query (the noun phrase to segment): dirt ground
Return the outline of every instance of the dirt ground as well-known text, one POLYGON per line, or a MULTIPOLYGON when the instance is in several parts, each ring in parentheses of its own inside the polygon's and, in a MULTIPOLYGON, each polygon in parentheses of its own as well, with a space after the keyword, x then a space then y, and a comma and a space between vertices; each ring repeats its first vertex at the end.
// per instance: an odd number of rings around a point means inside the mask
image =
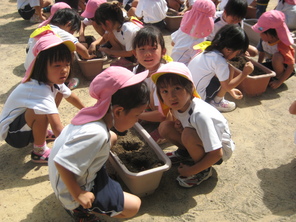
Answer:
MULTIPOLYGON (((296 221, 296 168, 294 136, 296 117, 289 114, 288 109, 292 101, 296 100, 296 77, 294 76, 279 88, 275 90, 268 89, 263 95, 255 97, 245 97, 237 103, 237 109, 230 113, 224 114, 229 123, 233 138, 236 143, 236 149, 231 159, 219 166, 215 166, 212 178, 195 188, 187 189, 179 187, 175 179, 178 175, 176 165, 164 173, 158 189, 151 195, 142 198, 142 205, 138 214, 133 218, 125 220, 119 220, 102 216, 102 221, 113 222, 118 221, 149 222, 210 221, 296 221)), ((46 165, 38 165, 30 162, 30 155, 31 147, 20 149, 15 149, 0 141, 0 221, 19 222, 63 222, 71 220, 56 198, 48 180, 48 169, 46 165)), ((0 65, 1 69, 0 73, 0 110, 11 92, 19 83, 24 73, 25 47, 30 34, 37 26, 21 19, 16 9, 16 0, 9 0, 2 3, 0 10, 0 65)), ((75 76, 81 80, 81 84, 74 91, 87 105, 91 105, 95 102, 88 94, 88 86, 90 82, 84 79, 76 65, 75 76)), ((62 102, 60 109, 61 118, 64 124, 68 124, 77 111, 66 103, 62 102)), ((170 52, 169 33, 164 31, 168 52, 170 52)), ((175 148, 166 144, 162 149, 169 150, 175 148)), ((269 10, 273 4, 277 1, 270 0, 269 10)))

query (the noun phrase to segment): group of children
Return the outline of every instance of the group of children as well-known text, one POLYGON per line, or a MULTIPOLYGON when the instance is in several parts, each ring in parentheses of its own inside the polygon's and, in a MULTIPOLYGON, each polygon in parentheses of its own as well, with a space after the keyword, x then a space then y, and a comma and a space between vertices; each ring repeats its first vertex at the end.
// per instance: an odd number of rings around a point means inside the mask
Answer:
MULTIPOLYGON (((119 4, 111 4, 101 0, 89 0, 83 14, 86 19, 83 24, 92 24, 101 36, 88 50, 82 43, 83 34, 79 35, 79 40, 73 36, 74 32, 79 32, 81 25, 78 15, 66 4, 52 13, 52 17, 34 32, 31 36, 26 65, 26 73, 21 83, 12 91, 1 112, 0 121, 0 136, 11 146, 21 148, 33 143, 31 155, 32 161, 38 163, 48 163, 50 181, 57 197, 69 214, 78 220, 96 220, 98 213, 120 218, 133 217, 138 211, 142 202, 137 196, 123 191, 119 183, 110 178, 106 172, 105 165, 111 148, 116 142, 117 136, 115 132, 124 132, 140 120, 159 123, 158 132, 160 136, 179 148, 175 151, 166 153, 173 163, 179 163, 177 180, 180 186, 188 188, 198 185, 212 176, 212 165, 220 164, 230 158, 235 147, 227 121, 220 112, 235 110, 235 103, 225 100, 224 96, 228 92, 234 99, 242 99, 242 93, 236 88, 254 68, 251 62, 247 62, 241 72, 237 73, 228 61, 241 54, 254 55, 258 52, 249 45, 248 38, 242 28, 238 25, 244 17, 246 4, 241 0, 229 0, 223 13, 215 19, 216 5, 210 0, 196 1, 184 15, 179 30, 172 34, 174 45, 172 55, 173 61, 167 60, 164 38, 159 28, 162 24, 147 25, 147 21, 143 24, 137 20, 126 19, 119 4), (129 71, 130 66, 110 66, 94 78, 89 87, 89 94, 97 101, 92 107, 85 107, 78 97, 65 85, 70 73, 73 50, 86 58, 90 58, 98 44, 101 51, 111 56, 121 57, 132 63, 136 60, 138 65, 129 71), (62 125, 58 110, 62 97, 80 110, 66 127, 62 125), (46 141, 55 140, 53 148, 49 150, 46 141), (227 10, 237 8, 237 12, 227 10)), ((252 28, 256 32, 260 33, 261 40, 258 48, 260 63, 264 60, 263 51, 272 54, 271 60, 265 62, 276 73, 276 77, 270 81, 271 88, 277 88, 294 73, 294 51, 292 47, 293 41, 285 21, 285 16, 280 11, 272 10, 263 14, 252 28)), ((125 6, 133 3, 124 1, 125 6)), ((143 4, 138 0, 137 6, 143 4)))

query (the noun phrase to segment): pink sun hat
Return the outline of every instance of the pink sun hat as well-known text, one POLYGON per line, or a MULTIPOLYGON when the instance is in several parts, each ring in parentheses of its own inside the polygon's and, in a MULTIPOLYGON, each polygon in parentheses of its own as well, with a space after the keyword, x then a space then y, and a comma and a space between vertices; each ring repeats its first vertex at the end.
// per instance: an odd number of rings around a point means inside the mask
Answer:
POLYGON ((61 9, 68 8, 72 9, 71 8, 67 3, 63 2, 57 2, 59 3, 55 3, 54 6, 53 4, 50 10, 50 14, 51 14, 47 19, 38 25, 38 27, 41 27, 46 25, 49 24, 52 18, 56 11, 60 10, 61 9))
POLYGON ((271 10, 262 14, 259 18, 256 24, 252 26, 252 28, 255 32, 260 33, 264 32, 269 29, 275 29, 277 33, 278 38, 286 45, 291 45, 295 42, 294 41, 287 26, 285 22, 285 15, 281 11, 275 10, 271 10))
MULTIPOLYGON (((190 71, 187 66, 183 63, 179 62, 169 62, 169 63, 162 65, 151 77, 152 81, 156 84, 159 77, 166 74, 175 74, 185 78, 192 82, 192 83, 194 87, 194 81, 193 83, 192 75, 190 71)), ((160 103, 159 110, 162 114, 166 116, 169 110, 169 107, 162 102, 160 98, 159 101, 160 103)), ((200 97, 195 88, 195 86, 192 95, 195 97, 200 98, 200 97)))
POLYGON ((107 112, 111 104, 112 95, 120 89, 137 84, 143 81, 147 78, 149 72, 148 70, 137 74, 135 74, 129 70, 123 67, 117 66, 110 66, 94 78, 89 87, 89 92, 90 96, 96 99, 97 101, 95 105, 90 107, 84 108, 78 112, 78 114, 72 119, 71 123, 75 125, 79 125, 99 120, 103 118, 107 112))
POLYGON ((198 0, 193 4, 192 9, 185 13, 181 21, 180 27, 181 31, 182 31, 193 37, 198 38, 202 38, 206 37, 212 33, 214 26, 214 20, 213 18, 215 14, 216 10, 215 4, 214 4, 212 0, 198 0))
POLYGON ((86 5, 86 7, 84 11, 81 15, 82 17, 90 19, 90 18, 94 18, 95 12, 98 7, 103 3, 105 3, 108 1, 104 0, 89 0, 86 5))
POLYGON ((44 35, 43 35, 39 38, 35 44, 32 49, 32 52, 35 57, 28 68, 23 79, 22 78, 22 83, 29 81, 34 67, 37 55, 42 51, 46 50, 53 47, 61 44, 65 44, 71 52, 75 51, 77 49, 76 48, 75 44, 71 41, 62 41, 62 39, 53 33, 48 33, 44 35))

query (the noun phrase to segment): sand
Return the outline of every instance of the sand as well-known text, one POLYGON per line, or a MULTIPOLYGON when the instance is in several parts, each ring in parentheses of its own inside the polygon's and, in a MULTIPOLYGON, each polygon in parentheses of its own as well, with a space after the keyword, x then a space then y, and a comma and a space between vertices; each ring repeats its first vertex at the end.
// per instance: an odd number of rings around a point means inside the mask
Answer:
MULTIPOLYGON (((177 176, 177 166, 173 166, 169 171, 165 172, 158 188, 152 195, 142 198, 142 205, 138 214, 133 218, 122 221, 144 222, 157 221, 163 222, 182 221, 296 221, 296 193, 295 189, 296 181, 295 167, 296 169, 294 136, 296 117, 289 114, 288 109, 291 103, 296 97, 296 77, 292 77, 278 89, 274 90, 268 89, 263 95, 256 97, 244 97, 241 101, 237 101, 237 109, 232 112, 224 114, 229 122, 233 138, 236 143, 236 149, 231 159, 219 166, 214 166, 214 172, 212 178, 195 188, 187 189, 179 187, 175 180, 177 176)), ((35 164, 30 161, 30 155, 31 147, 16 149, 8 146, 4 141, 0 141, 0 221, 19 222, 44 222, 48 221, 63 222, 71 220, 56 198, 49 183, 47 166, 35 164)), ((2 3, 0 10, 0 53, 1 57, 0 64, 1 69, 0 82, 0 111, 7 97, 20 81, 24 73, 25 47, 30 34, 37 26, 23 20, 19 15, 16 9, 16 0, 9 0, 2 3)), ((88 105, 92 105, 95 101, 89 97, 88 92, 89 81, 85 80, 77 68, 75 75, 81 80, 81 84, 73 91, 88 105)), ((63 123, 67 125, 78 110, 69 106, 67 102, 63 101, 59 109, 63 123)), ((171 49, 169 43, 169 33, 165 32, 165 36, 169 53, 171 49)), ((121 221, 114 219, 103 216, 101 221, 121 221)), ((166 151, 174 147, 165 147, 166 151)), ((92 33, 91 28, 86 31, 92 33)))

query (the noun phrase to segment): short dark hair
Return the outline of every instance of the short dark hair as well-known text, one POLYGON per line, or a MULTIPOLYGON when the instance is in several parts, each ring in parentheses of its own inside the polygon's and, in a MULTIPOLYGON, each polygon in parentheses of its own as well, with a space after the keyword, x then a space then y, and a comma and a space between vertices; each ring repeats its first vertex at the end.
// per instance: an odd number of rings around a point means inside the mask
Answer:
POLYGON ((98 24, 103 24, 105 25, 107 20, 111 20, 113 22, 117 22, 121 25, 128 20, 124 18, 122 10, 118 4, 114 3, 103 3, 96 9, 95 14, 95 22, 98 24))
POLYGON ((156 85, 157 87, 157 94, 159 98, 159 100, 163 102, 160 91, 160 88, 165 87, 168 85, 179 85, 185 89, 192 97, 193 99, 193 92, 194 86, 192 82, 184 77, 181 76, 177 74, 171 73, 167 73, 162 75, 157 79, 156 85))
POLYGON ((65 44, 61 44, 56 46, 55 46, 43 51, 42 51, 37 55, 36 60, 34 66, 32 70, 31 78, 36 80, 40 83, 48 83, 47 72, 47 67, 48 63, 51 64, 58 61, 66 61, 71 63, 72 61, 72 54, 71 52, 65 44))
POLYGON ((206 48, 205 52, 214 51, 212 50, 217 50, 222 53, 223 48, 227 48, 232 50, 235 51, 239 50, 243 53, 247 51, 249 45, 249 41, 248 37, 242 28, 237 25, 233 24, 230 24, 223 26, 216 34, 213 39, 211 45, 206 48))
POLYGON ((50 24, 58 26, 63 25, 65 25, 70 22, 71 30, 71 31, 76 32, 74 31, 78 32, 80 30, 81 22, 81 18, 79 14, 73 9, 67 8, 57 10, 50 21, 50 24))
POLYGON ((225 5, 224 10, 228 16, 231 16, 243 19, 244 18, 246 17, 248 6, 248 4, 246 0, 228 0, 227 4, 225 5))
POLYGON ((140 83, 127 87, 120 89, 115 93, 112 96, 112 97, 111 101, 112 105, 118 105, 124 108, 125 113, 128 113, 131 109, 136 108, 142 105, 146 105, 149 103, 150 95, 149 89, 146 83, 144 82, 140 82, 140 83))
POLYGON ((276 37, 278 37, 276 29, 269 29, 265 31, 262 33, 266 34, 276 37))

